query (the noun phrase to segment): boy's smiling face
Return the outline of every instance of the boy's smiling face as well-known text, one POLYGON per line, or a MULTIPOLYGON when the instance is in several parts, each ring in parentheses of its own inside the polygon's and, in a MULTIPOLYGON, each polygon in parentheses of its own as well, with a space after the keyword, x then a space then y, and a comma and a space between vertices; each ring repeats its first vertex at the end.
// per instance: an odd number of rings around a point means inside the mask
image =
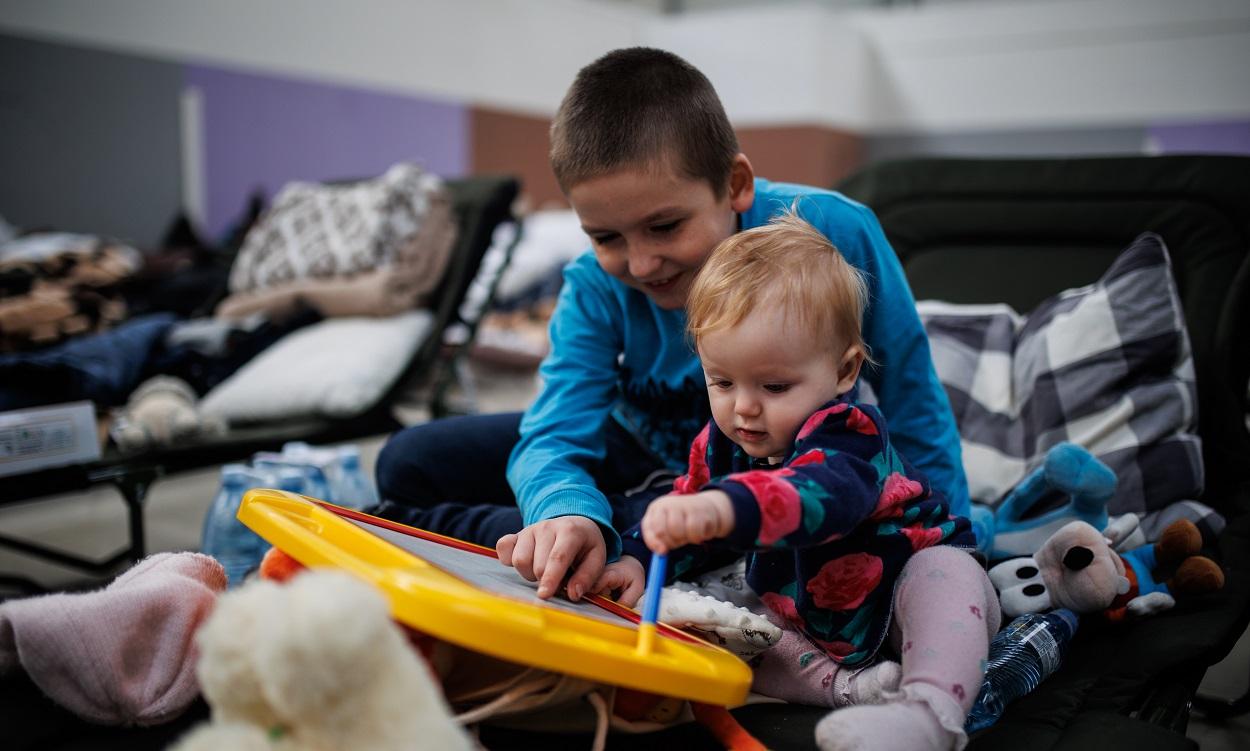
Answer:
POLYGON ((568 189, 568 198, 592 244, 599 264, 609 274, 630 287, 642 291, 660 308, 671 310, 683 308, 692 280, 715 246, 736 231, 736 215, 750 207, 754 198, 754 174, 744 154, 736 155, 727 189, 719 199, 707 181, 686 177, 671 166, 671 160, 664 160, 659 164, 622 169, 584 180, 568 189))

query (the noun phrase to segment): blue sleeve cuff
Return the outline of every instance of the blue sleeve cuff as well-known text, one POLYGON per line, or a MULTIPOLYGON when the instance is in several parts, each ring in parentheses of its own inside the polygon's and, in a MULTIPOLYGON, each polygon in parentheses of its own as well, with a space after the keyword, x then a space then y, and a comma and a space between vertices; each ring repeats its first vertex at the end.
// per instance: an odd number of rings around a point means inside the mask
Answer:
POLYGON ((641 536, 639 526, 635 527, 621 535, 622 555, 629 555, 639 560, 643 567, 644 571, 649 571, 652 554, 650 550, 646 545, 641 536))
POLYGON ((576 515, 586 517, 597 523, 604 538, 607 550, 607 563, 619 559, 621 552, 621 537, 611 526, 611 508, 604 496, 597 491, 574 487, 555 490, 535 503, 532 511, 523 514, 525 526, 549 519, 565 516, 576 515))

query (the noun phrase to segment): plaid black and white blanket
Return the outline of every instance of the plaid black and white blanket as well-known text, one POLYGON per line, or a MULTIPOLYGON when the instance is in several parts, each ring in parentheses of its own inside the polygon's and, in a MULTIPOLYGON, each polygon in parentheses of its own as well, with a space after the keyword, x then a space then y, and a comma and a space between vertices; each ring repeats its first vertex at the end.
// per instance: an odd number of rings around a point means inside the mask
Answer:
POLYGON ((958 305, 926 300, 917 305, 929 335, 936 368, 950 398, 962 439, 962 454, 973 500, 992 506, 1044 459, 1047 449, 1066 440, 1085 446, 1116 472, 1120 482, 1108 510, 1113 515, 1132 512, 1145 516, 1144 525, 1180 514, 1210 526, 1220 523, 1211 510, 1194 502, 1168 510, 1175 503, 1199 497, 1203 482, 1194 369, 1188 338, 1166 248, 1160 237, 1149 232, 1138 237, 1095 284, 1058 293, 1024 316, 1004 305, 958 305))

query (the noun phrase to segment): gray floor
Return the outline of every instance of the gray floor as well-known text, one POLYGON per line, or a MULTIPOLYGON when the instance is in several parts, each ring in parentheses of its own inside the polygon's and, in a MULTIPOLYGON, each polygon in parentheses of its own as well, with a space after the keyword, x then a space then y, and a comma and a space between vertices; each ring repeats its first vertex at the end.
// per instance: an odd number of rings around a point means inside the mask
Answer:
MULTIPOLYGON (((102 487, 87 492, 12 505, 0 509, 0 533, 59 547, 84 556, 105 557, 125 544, 127 531, 123 505, 113 489, 102 487)), ((217 487, 218 467, 170 475, 155 484, 146 502, 145 517, 150 552, 198 549, 201 523, 217 487)), ((475 368, 471 396, 483 412, 523 408, 535 390, 533 375, 493 371, 475 368)), ((1231 699, 1250 690, 1250 632, 1246 633, 1226 660, 1209 670, 1200 690, 1204 695, 1231 699)), ((1250 718, 1244 717, 1222 724, 1207 723, 1195 713, 1187 734, 1208 751, 1230 751, 1250 748, 1250 718)), ((0 548, 0 573, 21 575, 53 588, 82 582, 82 574, 0 548)), ((366 470, 371 473, 374 460, 386 437, 376 436, 358 442, 366 470)), ((425 417, 419 409, 407 409, 400 413, 405 422, 418 422, 425 417)))

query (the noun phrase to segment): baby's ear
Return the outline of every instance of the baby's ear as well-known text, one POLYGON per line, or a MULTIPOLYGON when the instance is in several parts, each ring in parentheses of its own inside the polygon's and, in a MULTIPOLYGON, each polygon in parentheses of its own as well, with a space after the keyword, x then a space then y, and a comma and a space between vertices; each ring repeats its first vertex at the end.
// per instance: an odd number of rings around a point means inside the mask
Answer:
POLYGON ((858 345, 851 345, 842 356, 838 366, 838 381, 837 390, 840 395, 849 392, 857 380, 865 358, 864 349, 858 345))

